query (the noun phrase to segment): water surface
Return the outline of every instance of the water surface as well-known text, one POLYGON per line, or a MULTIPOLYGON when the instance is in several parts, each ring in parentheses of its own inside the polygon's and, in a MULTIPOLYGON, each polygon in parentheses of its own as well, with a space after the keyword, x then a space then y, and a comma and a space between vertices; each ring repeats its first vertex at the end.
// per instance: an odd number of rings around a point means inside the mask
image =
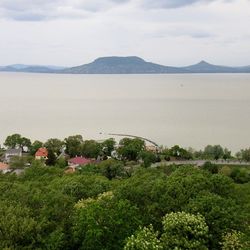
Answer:
POLYGON ((234 151, 250 146, 249 138, 250 118, 250 74, 239 74, 149 75, 70 75, 48 74, 0 73, 0 144, 2 144, 6 136, 16 132, 33 139, 45 140, 52 137, 63 138, 69 135, 82 134, 84 138, 102 139, 109 137, 107 133, 122 133, 138 135, 151 139, 162 145, 171 146, 175 144, 179 144, 185 147, 191 146, 197 149, 203 148, 206 144, 220 144, 228 147, 234 151))

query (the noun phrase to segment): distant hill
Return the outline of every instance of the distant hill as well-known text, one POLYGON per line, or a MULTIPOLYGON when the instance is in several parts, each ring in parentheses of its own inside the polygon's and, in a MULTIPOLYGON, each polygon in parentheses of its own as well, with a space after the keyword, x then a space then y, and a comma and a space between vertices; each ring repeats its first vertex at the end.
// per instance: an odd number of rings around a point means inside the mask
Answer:
POLYGON ((55 66, 49 66, 31 65, 18 64, 14 64, 12 65, 4 66, 0 66, 0 71, 11 72, 19 72, 36 73, 57 73, 57 72, 62 70, 66 68, 65 67, 55 66))
POLYGON ((188 73, 185 69, 174 67, 165 66, 144 61, 144 60, 140 58, 135 56, 129 57, 103 57, 97 59, 91 63, 75 67, 69 68, 63 70, 64 73, 81 74, 149 74, 170 73, 188 73))
POLYGON ((250 67, 231 67, 216 65, 211 64, 205 61, 202 61, 197 64, 186 67, 183 67, 183 69, 185 69, 191 73, 250 73, 250 67))
POLYGON ((162 74, 203 73, 250 73, 250 66, 236 67, 231 67, 211 64, 205 61, 202 61, 196 64, 184 67, 174 67, 161 65, 146 61, 141 58, 134 56, 124 57, 120 57, 114 56, 112 57, 103 57, 99 58, 88 64, 67 68, 55 66, 24 65, 20 64, 11 65, 7 66, 0 66, 0 71, 15 72, 47 73, 79 74, 162 74))

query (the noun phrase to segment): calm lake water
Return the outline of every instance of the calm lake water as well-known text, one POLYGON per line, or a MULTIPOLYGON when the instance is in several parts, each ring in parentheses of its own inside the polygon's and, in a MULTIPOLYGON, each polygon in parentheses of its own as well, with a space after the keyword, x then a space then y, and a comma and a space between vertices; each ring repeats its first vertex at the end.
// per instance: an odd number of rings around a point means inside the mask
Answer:
POLYGON ((45 140, 52 137, 63 138, 69 135, 81 134, 87 139, 91 138, 100 139, 108 138, 108 133, 124 133, 146 137, 162 145, 169 146, 177 144, 186 147, 191 146, 197 149, 203 148, 206 144, 219 144, 228 147, 234 151, 250 146, 250 74, 158 75, 68 75, 46 74, 0 73, 0 145, 4 142, 6 136, 16 132, 32 139, 45 140))

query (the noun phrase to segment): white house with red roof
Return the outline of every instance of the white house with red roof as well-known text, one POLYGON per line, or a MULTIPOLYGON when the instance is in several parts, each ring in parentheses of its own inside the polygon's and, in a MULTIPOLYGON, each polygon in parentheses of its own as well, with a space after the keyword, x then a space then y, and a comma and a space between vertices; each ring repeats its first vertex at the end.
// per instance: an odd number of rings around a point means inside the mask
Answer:
POLYGON ((48 150, 46 148, 42 147, 43 148, 39 148, 35 154, 35 159, 39 160, 43 159, 46 160, 48 156, 48 150))

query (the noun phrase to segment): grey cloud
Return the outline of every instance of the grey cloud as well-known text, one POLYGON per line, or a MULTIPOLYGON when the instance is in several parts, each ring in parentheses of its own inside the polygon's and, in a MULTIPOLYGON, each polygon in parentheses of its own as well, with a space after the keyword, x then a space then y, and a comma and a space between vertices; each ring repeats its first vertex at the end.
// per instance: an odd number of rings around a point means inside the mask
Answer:
MULTIPOLYGON (((214 1, 219 1, 217 0, 142 0, 142 5, 147 8, 178 8, 190 5, 197 3, 210 3, 214 1)), ((230 2, 234 0, 232 0, 224 0, 224 2, 230 2)))
POLYGON ((16 20, 31 21, 37 21, 49 19, 64 18, 81 18, 86 17, 86 13, 96 12, 106 10, 111 8, 115 6, 130 1, 128 0, 10 0, 0 0, 0 18, 4 18, 16 20))

